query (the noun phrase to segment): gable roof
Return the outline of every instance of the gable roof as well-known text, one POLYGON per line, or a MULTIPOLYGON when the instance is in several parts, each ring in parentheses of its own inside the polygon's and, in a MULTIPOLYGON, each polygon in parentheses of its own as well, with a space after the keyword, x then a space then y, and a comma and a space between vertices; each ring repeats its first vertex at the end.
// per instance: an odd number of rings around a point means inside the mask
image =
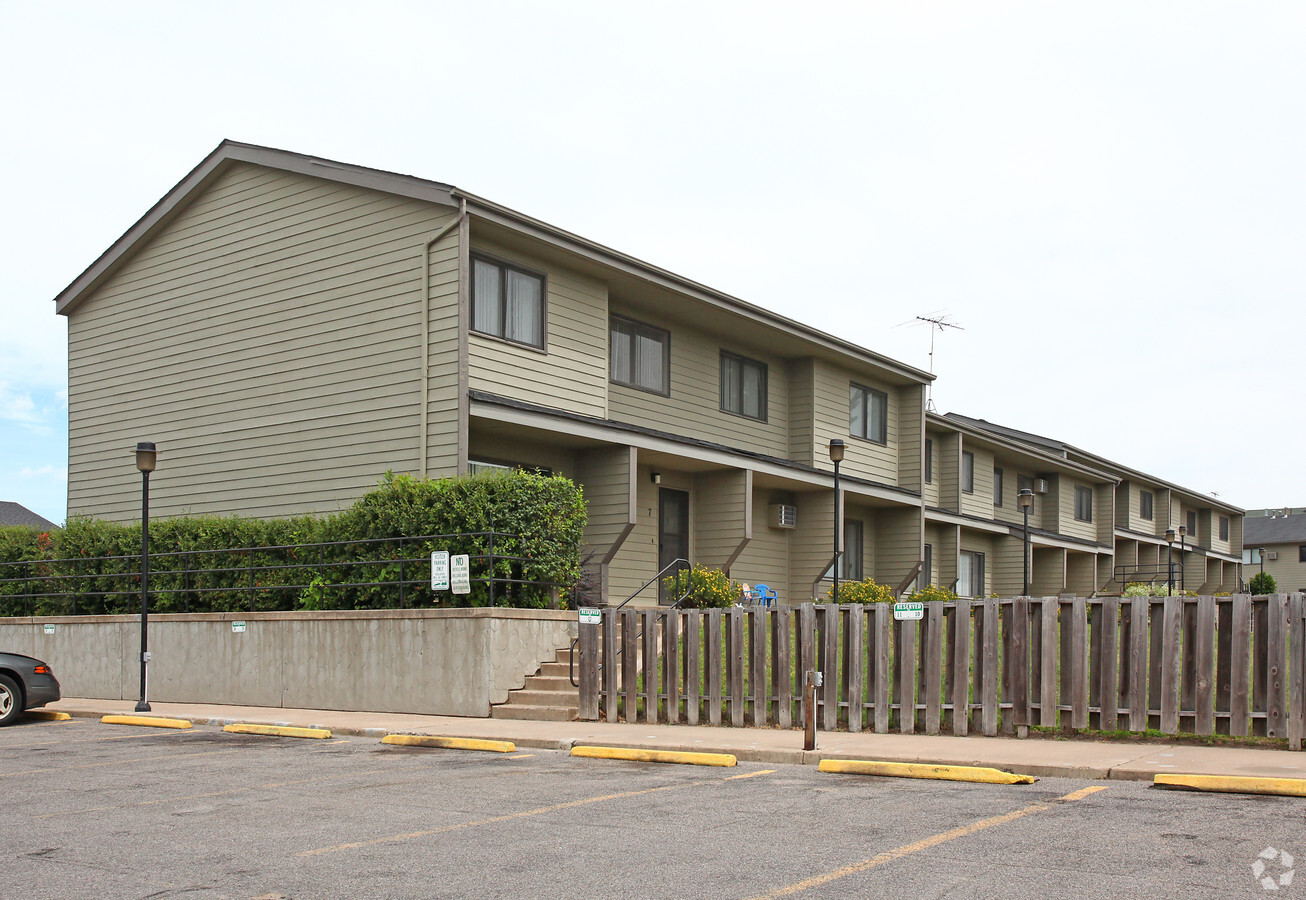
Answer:
POLYGON ((1306 544, 1306 515, 1291 515, 1286 517, 1273 517, 1267 516, 1249 517, 1244 520, 1244 546, 1249 547, 1268 544, 1289 543, 1306 544))
POLYGON ((944 418, 1016 441, 1038 447, 1050 453, 1091 466, 1118 473, 1122 476, 1145 480, 1177 492, 1187 497, 1201 501, 1205 505, 1238 515, 1244 515, 1241 508, 1210 496, 1126 466, 1059 440, 999 425, 984 420, 949 412, 944 418))
POLYGON ((134 251, 162 229, 225 170, 238 163, 247 163, 464 209, 483 219, 554 245, 649 282, 662 285, 704 303, 789 334, 836 355, 878 367, 909 383, 928 384, 934 375, 678 275, 445 183, 265 147, 225 140, 176 185, 55 298, 56 313, 67 315, 132 256, 134 251))
POLYGON ((0 526, 26 526, 47 529, 57 527, 54 523, 16 502, 6 501, 0 501, 0 526))

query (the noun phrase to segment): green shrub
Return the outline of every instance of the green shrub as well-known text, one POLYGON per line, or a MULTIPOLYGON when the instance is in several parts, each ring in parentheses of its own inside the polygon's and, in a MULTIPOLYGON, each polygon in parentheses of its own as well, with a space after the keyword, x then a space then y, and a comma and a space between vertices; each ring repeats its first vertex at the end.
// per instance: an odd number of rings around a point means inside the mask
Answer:
POLYGON ((1263 595, 1272 594, 1277 592, 1277 584, 1273 576, 1268 573, 1263 572, 1259 572, 1251 578, 1249 585, 1250 593, 1254 595, 1263 595))
POLYGON ((887 586, 878 584, 873 579, 869 577, 861 581, 841 582, 839 586, 838 597, 834 597, 834 589, 833 584, 827 592, 827 597, 840 604, 858 603, 863 604, 892 602, 896 599, 891 588, 887 586))
POLYGON ((680 603, 680 608, 699 609, 728 608, 742 598, 742 586, 737 582, 731 581, 724 571, 696 564, 690 569, 682 569, 662 580, 668 594, 676 598, 685 597, 680 603))
MULTIPOLYGON (((236 517, 175 517, 150 521, 151 608, 157 612, 356 608, 392 608, 401 605, 398 587, 373 584, 353 587, 348 583, 396 581, 422 577, 400 559, 424 559, 436 548, 473 556, 471 595, 435 595, 424 585, 407 586, 402 605, 430 606, 440 602, 483 607, 491 602, 487 584, 488 563, 475 557, 495 555, 495 606, 543 607, 569 592, 580 576, 580 547, 586 516, 582 490, 566 478, 527 472, 497 471, 437 481, 387 473, 379 485, 344 512, 329 516, 259 520, 236 517), (369 546, 303 547, 307 544, 375 539, 369 546), (407 539, 428 535, 456 535, 460 537, 419 543, 407 539)), ((74 516, 65 527, 46 533, 27 528, 0 528, 0 561, 26 564, 0 569, 0 577, 18 580, 0 584, 0 616, 133 612, 139 603, 141 527, 74 516), (61 592, 65 597, 19 599, 11 595, 61 592), (67 576, 62 582, 39 582, 50 576, 67 576)))

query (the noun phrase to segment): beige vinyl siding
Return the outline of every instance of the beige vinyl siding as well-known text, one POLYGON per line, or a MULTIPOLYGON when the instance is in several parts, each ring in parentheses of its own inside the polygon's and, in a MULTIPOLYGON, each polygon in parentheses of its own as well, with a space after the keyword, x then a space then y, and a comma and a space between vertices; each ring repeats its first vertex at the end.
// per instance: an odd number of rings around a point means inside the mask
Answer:
MULTIPOLYGON (((762 582, 777 592, 778 602, 785 605, 806 602, 810 599, 810 581, 800 594, 790 583, 790 540, 795 531, 770 527, 768 520, 768 506, 773 503, 793 503, 792 495, 757 489, 752 504, 752 538, 732 566, 730 572, 731 579, 752 586, 762 582)), ((803 521, 803 513, 800 509, 799 516, 800 528, 803 521)))
MULTIPOLYGON (((627 539, 627 533, 636 521, 636 505, 632 479, 636 477, 636 460, 634 452, 627 446, 588 450, 577 454, 575 475, 583 490, 587 508, 587 522, 584 535, 585 544, 595 556, 591 563, 600 564, 613 553, 614 545, 627 539)), ((614 574, 619 567, 610 565, 607 585, 607 602, 618 602, 613 584, 614 574)), ((621 579, 622 586, 629 584, 629 577, 621 579)), ((629 589, 621 597, 628 595, 629 589)))
POLYGON ((1114 485, 1102 483, 1093 486, 1095 539, 1099 543, 1108 545, 1113 541, 1115 512, 1115 496, 1114 485))
POLYGON ((841 464, 841 473, 889 485, 897 485, 899 473, 899 388, 862 373, 855 374, 819 360, 814 363, 813 376, 814 439, 813 452, 819 466, 831 466, 828 457, 828 444, 831 439, 840 439, 846 442, 845 460, 841 464), (863 386, 884 392, 886 396, 886 444, 850 436, 850 383, 854 381, 863 386))
POLYGON ((1124 587, 1113 584, 1115 559, 1111 554, 1099 553, 1096 558, 1097 562, 1097 586, 1096 590, 1100 593, 1116 594, 1121 592, 1124 587))
MULTIPOLYGON (((1300 562, 1300 547, 1304 544, 1295 542, 1282 544, 1267 544, 1263 545, 1267 552, 1263 570, 1275 579, 1277 590, 1281 592, 1306 592, 1306 563, 1300 562), (1275 559, 1269 559, 1269 551, 1278 554, 1275 559)), ((1248 582, 1263 569, 1260 564, 1250 564, 1244 567, 1243 578, 1248 582)))
MULTIPOLYGON (((615 604, 623 601, 658 572, 658 486, 651 482, 651 468, 640 464, 636 478, 636 524, 616 556, 610 568, 610 587, 609 602, 615 604)), ((692 481, 688 476, 663 470, 663 487, 692 491, 692 481)), ((657 605, 657 584, 645 589, 631 605, 657 605)), ((691 522, 694 514, 694 499, 691 492, 690 505, 691 522)), ((691 560, 693 550, 691 535, 691 560)))
MULTIPOLYGON (((1018 482, 1019 464, 995 454, 994 459, 994 466, 1003 470, 1003 505, 993 507, 993 516, 994 520, 1018 524, 1023 524, 1023 515, 1018 499, 1018 482)), ((992 477, 992 467, 989 473, 992 477)))
POLYGON ((961 492, 961 514, 991 519, 994 513, 993 496, 993 452, 985 447, 967 446, 963 440, 963 450, 974 453, 974 493, 961 492))
POLYGON ((461 420, 460 409, 461 391, 459 375, 460 329, 460 259, 462 250, 459 230, 453 230, 428 251, 430 306, 428 325, 430 362, 428 390, 427 476, 434 478, 456 475, 460 472, 459 443, 461 420))
POLYGON ((546 275, 546 346, 545 351, 470 331, 468 371, 469 388, 547 407, 600 418, 607 418, 608 360, 608 314, 606 285, 602 282, 540 260, 516 250, 473 237, 473 253, 482 253, 546 275))
POLYGON ((898 413, 898 440, 899 462, 897 485, 905 489, 921 492, 923 485, 923 455, 925 386, 921 385, 897 387, 899 396, 898 413))
POLYGON ((1067 551, 1061 548, 1034 546, 1033 551, 1033 563, 1031 577, 1031 596, 1055 596, 1066 590, 1066 557, 1067 551))
POLYGON ((161 467, 152 482, 151 510, 158 515, 218 513, 269 516, 336 510, 375 485, 385 470, 415 471, 419 465, 422 254, 425 243, 455 215, 450 209, 317 179, 240 164, 228 169, 69 315, 69 512, 119 520, 135 519, 139 512, 138 477, 130 465, 130 450, 139 439, 158 443, 161 467))
POLYGON ((960 536, 960 527, 955 525, 940 524, 936 526, 938 539, 934 546, 933 554, 938 586, 954 589, 959 575, 959 561, 958 557, 960 536))
MULTIPOLYGON (((804 492, 797 495, 798 515, 798 528, 790 534, 790 603, 801 603, 813 597, 813 585, 830 567, 833 557, 833 533, 830 525, 833 521, 833 491, 804 492)), ((823 587, 828 590, 828 583, 823 587)))
POLYGON ((873 534, 874 559, 875 563, 874 569, 867 566, 867 574, 873 574, 877 582, 896 589, 922 559, 923 542, 923 522, 919 508, 882 507, 875 510, 873 531, 868 520, 866 532, 869 539, 873 534))
POLYGON ((1078 552, 1068 552, 1066 560, 1066 590, 1078 596, 1087 597, 1096 592, 1096 555, 1092 553, 1078 552))
MULTIPOLYGON (((944 443, 943 436, 937 433, 931 432, 926 434, 926 438, 930 440, 932 445, 931 451, 933 468, 931 480, 922 484, 923 501, 925 506, 938 508, 942 506, 940 498, 940 453, 944 443)), ((922 480, 924 477, 924 449, 922 445, 922 480)))
POLYGON ((1075 480, 1068 476, 1062 476, 1057 479, 1059 490, 1058 498, 1059 532, 1066 535, 1091 540, 1097 540, 1097 523, 1102 513, 1096 502, 1096 494, 1091 484, 1075 480), (1087 488, 1094 497, 1092 513, 1093 521, 1085 522, 1075 518, 1075 487, 1087 488))
MULTIPOLYGON (((931 565, 928 572, 922 572, 925 576, 924 583, 946 586, 939 573, 939 557, 942 534, 941 528, 951 527, 929 524, 925 524, 923 528, 923 544, 931 546, 931 565)), ((922 547, 922 558, 925 553, 922 547)))
POLYGON ((753 533, 752 501, 752 473, 748 469, 701 473, 694 480, 697 503, 693 504, 692 525, 696 550, 695 561, 713 568, 729 569, 732 559, 753 533))
POLYGON ((993 555, 989 562, 991 590, 1003 598, 1019 596, 1024 586, 1023 582, 1024 574, 1022 555, 1024 543, 1022 538, 1006 537, 994 537, 993 542, 993 555))
POLYGON ((942 434, 934 445, 933 453, 935 469, 935 481, 939 496, 938 507, 956 512, 961 509, 962 500, 960 479, 962 444, 960 434, 942 434))
MULTIPOLYGON (((814 383, 814 362, 811 358, 793 359, 789 365, 789 450, 786 457, 792 461, 807 465, 813 465, 816 457, 813 395, 814 383)), ((828 459, 828 450, 824 458, 828 459)))
MULTIPOLYGON (((773 359, 766 352, 688 328, 672 325, 670 331, 670 396, 666 397, 617 384, 608 384, 606 356, 603 376, 608 396, 609 415, 614 420, 783 458, 789 452, 788 393, 789 366, 782 360, 773 359), (722 411, 720 399, 720 354, 722 350, 767 364, 767 420, 763 421, 722 411)), ((651 325, 668 329, 666 322, 650 321, 651 325)), ((607 317, 602 323, 606 336, 607 317)), ((635 316, 640 322, 649 320, 635 316)))

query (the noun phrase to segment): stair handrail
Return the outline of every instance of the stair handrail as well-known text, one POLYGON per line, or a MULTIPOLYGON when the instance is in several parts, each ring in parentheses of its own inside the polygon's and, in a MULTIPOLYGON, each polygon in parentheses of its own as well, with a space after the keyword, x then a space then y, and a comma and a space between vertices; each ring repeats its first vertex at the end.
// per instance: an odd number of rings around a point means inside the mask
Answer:
MULTIPOLYGON (((661 570, 618 605, 610 608, 610 612, 615 613, 621 609, 651 585, 658 581, 670 568, 691 567, 687 559, 678 558, 664 566, 661 570)), ((579 687, 575 670, 575 652, 579 637, 571 641, 569 656, 569 672, 570 682, 573 687, 579 687)), ((692 582, 686 585, 685 593, 668 606, 668 609, 678 609, 688 597, 692 586, 692 582)), ((622 646, 615 655, 619 658, 624 651, 624 642, 622 646)), ((643 634, 642 628, 635 637, 637 641, 643 634)), ((604 668, 602 663, 598 668, 599 673, 604 668)))

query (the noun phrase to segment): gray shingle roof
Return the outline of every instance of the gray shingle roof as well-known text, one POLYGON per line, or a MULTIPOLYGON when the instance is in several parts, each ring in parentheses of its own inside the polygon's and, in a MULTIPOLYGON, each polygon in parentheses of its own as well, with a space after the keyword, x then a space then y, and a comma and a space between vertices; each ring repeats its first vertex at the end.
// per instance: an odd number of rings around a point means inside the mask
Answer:
POLYGON ((18 503, 9 501, 0 501, 0 526, 12 526, 16 525, 36 527, 47 529, 56 527, 54 523, 31 511, 18 503))
POLYGON ((1306 543, 1306 515, 1294 515, 1285 517, 1247 517, 1244 521, 1244 546, 1254 548, 1262 545, 1286 543, 1306 543))

